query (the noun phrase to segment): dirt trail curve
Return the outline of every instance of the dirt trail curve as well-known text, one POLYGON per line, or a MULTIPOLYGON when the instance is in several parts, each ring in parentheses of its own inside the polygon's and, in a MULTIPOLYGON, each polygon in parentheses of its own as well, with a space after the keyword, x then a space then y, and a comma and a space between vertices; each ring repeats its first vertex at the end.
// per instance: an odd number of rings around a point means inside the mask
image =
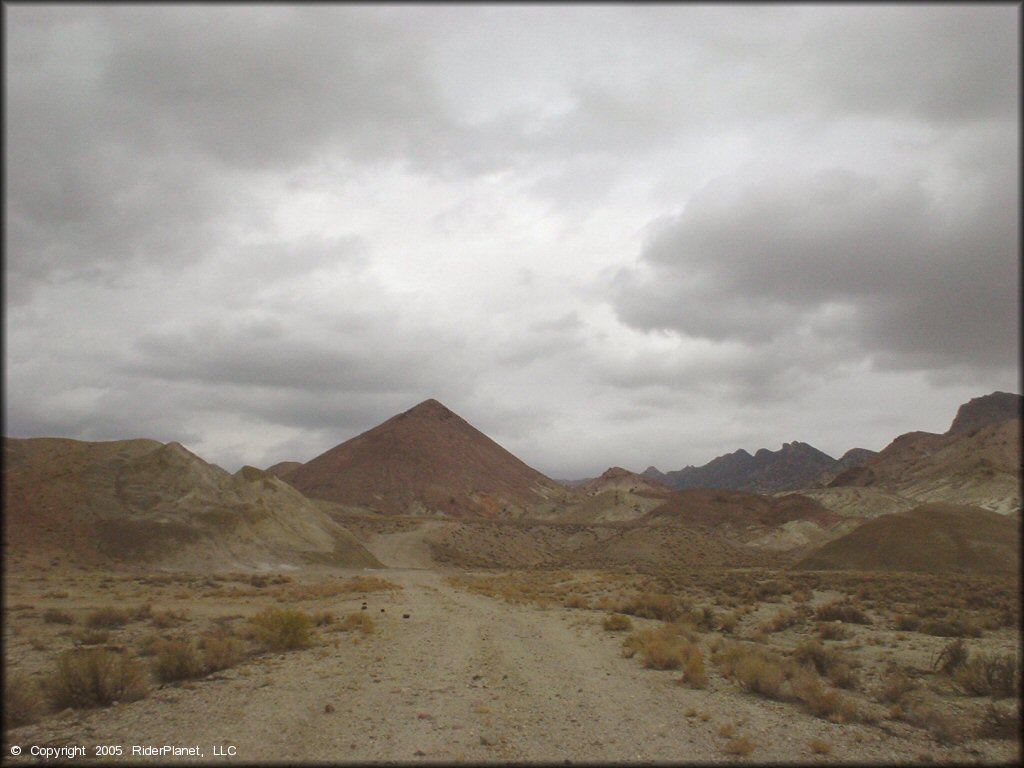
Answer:
MULTIPOLYGON (((427 570, 393 570, 386 577, 403 585, 403 590, 369 599, 369 610, 379 626, 376 633, 356 643, 351 635, 340 635, 337 649, 330 644, 250 662, 189 686, 162 688, 139 702, 77 714, 37 732, 34 725, 16 731, 21 744, 123 744, 130 756, 131 745, 198 745, 209 762, 215 746, 236 754, 218 761, 297 762, 610 761, 729 761, 719 729, 727 721, 744 720, 738 731, 750 735, 758 746, 751 758, 761 761, 821 761, 807 750, 808 738, 822 736, 855 748, 860 759, 890 761, 916 757, 888 751, 880 730, 815 721, 813 734, 794 726, 790 706, 730 693, 692 690, 676 684, 676 673, 650 671, 620 654, 621 637, 600 631, 596 613, 509 605, 452 588, 441 573, 427 570), (692 707, 711 714, 706 720, 685 714, 692 707)), ((340 613, 358 609, 358 602, 340 599, 333 609, 340 613)))

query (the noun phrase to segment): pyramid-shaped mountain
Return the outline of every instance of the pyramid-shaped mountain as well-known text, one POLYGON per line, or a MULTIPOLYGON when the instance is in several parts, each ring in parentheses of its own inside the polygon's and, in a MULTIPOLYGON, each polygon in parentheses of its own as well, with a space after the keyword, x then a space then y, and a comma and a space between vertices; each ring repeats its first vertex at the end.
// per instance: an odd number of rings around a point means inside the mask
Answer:
POLYGON ((308 497, 371 509, 388 514, 443 515, 458 517, 520 517, 538 504, 567 495, 568 491, 538 471, 531 468, 436 400, 430 399, 337 446, 284 475, 284 479, 308 497))

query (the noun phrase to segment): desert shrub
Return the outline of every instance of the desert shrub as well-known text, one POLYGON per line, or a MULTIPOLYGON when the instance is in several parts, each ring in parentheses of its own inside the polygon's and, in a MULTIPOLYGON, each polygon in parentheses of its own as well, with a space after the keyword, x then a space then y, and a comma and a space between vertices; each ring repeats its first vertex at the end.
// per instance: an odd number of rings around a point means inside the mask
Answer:
POLYGON ((338 631, 348 631, 357 630, 366 635, 372 634, 376 627, 372 617, 360 611, 348 614, 336 627, 338 631))
POLYGON ((240 641, 222 631, 201 636, 198 642, 198 646, 202 656, 202 665, 205 673, 210 673, 233 667, 241 661, 245 655, 244 647, 240 641))
POLYGON ((897 670, 884 677, 882 683, 875 691, 875 699, 881 702, 889 704, 901 701, 905 695, 917 688, 917 683, 901 670, 897 670))
POLYGON ((628 616, 621 614, 613 613, 605 618, 602 624, 603 628, 607 631, 626 631, 632 629, 633 624, 631 620, 628 616))
POLYGON ((312 621, 317 627, 333 624, 336 618, 333 612, 326 610, 322 610, 312 615, 312 621))
POLYGON ((702 631, 712 631, 717 626, 718 618, 714 610, 708 606, 687 610, 682 612, 679 619, 695 627, 702 631))
POLYGON ((967 660, 955 669, 954 678, 957 683, 970 693, 978 696, 1007 697, 1015 695, 1019 687, 1020 672, 1018 659, 1013 654, 991 655, 980 654, 967 660))
POLYGON ((569 595, 563 603, 564 607, 572 609, 589 608, 590 604, 586 597, 579 595, 569 595))
POLYGON ((853 722, 860 718, 856 703, 834 690, 822 685, 819 679, 806 670, 792 677, 790 687, 794 698, 801 702, 810 714, 839 723, 853 722))
POLYGON ((203 664, 195 647, 190 640, 180 639, 162 640, 156 648, 154 671, 157 678, 161 683, 165 683, 198 677, 204 674, 203 664))
POLYGON ((866 625, 872 624, 871 620, 860 607, 850 600, 845 599, 832 602, 818 607, 815 612, 816 618, 820 621, 838 621, 866 625))
POLYGON ((4 697, 3 726, 4 730, 28 724, 36 721, 42 713, 39 690, 32 680, 26 675, 21 672, 5 676, 4 685, 4 697))
POLYGON ((940 637, 952 637, 956 638, 969 637, 975 638, 981 636, 982 632, 980 627, 973 621, 963 617, 958 616, 951 618, 934 619, 922 622, 920 626, 920 631, 925 634, 940 637))
POLYGON ((51 608, 43 612, 43 620, 45 623, 66 624, 74 624, 74 617, 66 611, 60 609, 51 608))
POLYGON ((75 639, 78 644, 91 646, 106 644, 110 638, 110 631, 103 629, 92 629, 90 630, 82 630, 75 635, 75 639))
POLYGON ((151 625, 157 628, 164 629, 174 627, 189 620, 183 613, 170 611, 169 610, 153 614, 149 617, 151 625))
POLYGON ((815 639, 809 639, 801 642, 793 651, 793 658, 802 664, 812 667, 821 675, 826 674, 831 667, 838 663, 839 655, 834 648, 824 646, 821 642, 815 639))
POLYGON ((257 631, 257 635, 269 650, 276 651, 296 649, 308 646, 311 640, 312 620, 308 615, 300 611, 289 609, 267 608, 249 619, 257 631))
POLYGON ((952 715, 943 711, 924 701, 910 703, 901 707, 898 714, 899 718, 916 726, 926 729, 935 739, 944 744, 951 744, 960 740, 964 734, 964 728, 959 719, 952 715))
POLYGON ((656 629, 647 629, 630 635, 624 642, 624 654, 631 657, 636 653, 640 653, 642 665, 646 668, 662 670, 677 669, 684 669, 684 681, 701 688, 706 683, 702 656, 689 625, 675 624, 668 624, 656 629))
POLYGON ((1019 739, 1021 734, 1021 717, 1018 705, 1000 706, 991 701, 981 719, 979 727, 979 735, 983 737, 1002 739, 1019 739))
POLYGON ((67 652, 58 657, 56 669, 48 681, 46 688, 50 701, 56 709, 107 706, 116 701, 125 702, 143 698, 146 694, 145 674, 142 668, 126 654, 107 649, 92 648, 67 652))
POLYGON ((735 665, 735 678, 744 690, 772 699, 784 699, 783 686, 785 679, 785 674, 782 665, 777 661, 759 653, 748 653, 740 658, 735 665))
POLYGON ((819 739, 812 739, 809 743, 809 748, 813 754, 822 755, 830 754, 833 748, 831 743, 825 740, 819 739))
POLYGON ((756 745, 754 741, 748 736, 744 735, 732 740, 723 747, 723 753, 734 755, 748 755, 755 749, 756 745))
POLYGON ((681 606, 675 597, 671 595, 647 592, 636 596, 619 605, 617 611, 624 614, 628 614, 642 618, 658 619, 664 621, 672 621, 680 616, 682 612, 681 606))
POLYGON ((717 623, 720 630, 726 634, 732 634, 735 630, 739 620, 738 614, 734 611, 733 612, 723 613, 719 613, 717 623))
POLYGON ((919 617, 911 614, 901 614, 896 617, 894 624, 895 628, 900 631, 917 631, 920 627, 921 621, 919 617))
POLYGON ((128 611, 109 606, 94 610, 86 617, 86 625, 93 629, 121 627, 129 622, 131 615, 128 611))
POLYGON ((936 655, 932 662, 931 667, 932 671, 939 671, 950 676, 968 660, 968 651, 962 639, 957 639, 945 645, 936 655))
POLYGON ((782 631, 799 623, 799 618, 796 613, 790 610, 781 610, 772 617, 761 624, 759 628, 762 632, 771 633, 782 631))
POLYGON ((818 637, 824 640, 843 640, 849 638, 851 633, 849 628, 841 622, 837 621, 819 623, 817 631, 818 637))
POLYGON ((697 645, 691 644, 689 651, 683 666, 683 677, 680 681, 693 688, 704 688, 707 684, 707 679, 703 657, 697 645))

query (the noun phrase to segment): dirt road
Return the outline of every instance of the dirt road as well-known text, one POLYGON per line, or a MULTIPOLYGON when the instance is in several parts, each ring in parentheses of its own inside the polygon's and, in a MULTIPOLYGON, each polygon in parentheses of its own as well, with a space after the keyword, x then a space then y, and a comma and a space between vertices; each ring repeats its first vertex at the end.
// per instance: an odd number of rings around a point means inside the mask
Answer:
MULTIPOLYGON (((809 739, 822 738, 835 745, 834 757, 857 755, 859 760, 913 761, 928 743, 901 739, 899 749, 881 729, 794 716, 794 707, 725 690, 691 690, 676 683, 677 673, 646 670, 621 655, 621 637, 600 630, 600 613, 515 606, 452 588, 439 572, 422 569, 393 569, 385 575, 404 589, 369 600, 369 612, 377 622, 377 633, 356 641, 352 634, 334 635, 340 642, 258 659, 182 687, 166 686, 138 702, 79 713, 16 730, 12 735, 27 753, 29 745, 122 745, 128 758, 134 746, 198 746, 203 758, 244 762, 485 761, 736 761, 722 749, 737 735, 750 736, 754 761, 823 761, 808 750, 809 739), (731 722, 733 733, 722 736, 722 728, 731 722)), ((359 609, 358 599, 344 598, 329 606, 339 614, 359 609)))

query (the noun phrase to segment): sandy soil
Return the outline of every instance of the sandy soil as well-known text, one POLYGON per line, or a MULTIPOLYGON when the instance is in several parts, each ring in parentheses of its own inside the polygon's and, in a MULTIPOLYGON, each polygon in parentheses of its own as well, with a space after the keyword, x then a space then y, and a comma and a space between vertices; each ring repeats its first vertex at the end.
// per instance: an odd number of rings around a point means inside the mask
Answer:
MULTIPOLYGON (((925 760, 1002 761, 1016 759, 1016 744, 994 741, 982 749, 941 748, 923 732, 896 721, 881 725, 838 724, 804 715, 792 706, 745 695, 716 675, 707 689, 697 691, 678 684, 678 673, 647 670, 621 654, 621 636, 601 630, 602 612, 512 605, 450 586, 443 571, 429 569, 429 524, 418 530, 371 538, 370 550, 393 568, 378 573, 404 589, 367 596, 368 610, 378 627, 372 636, 318 634, 318 643, 309 649, 255 658, 204 679, 154 690, 146 699, 102 709, 62 713, 9 732, 3 755, 9 762, 25 762, 30 746, 83 745, 90 755, 96 745, 121 745, 129 759, 132 746, 198 746, 204 761, 297 762, 613 761, 618 762, 911 762, 925 760), (744 758, 723 750, 739 736, 749 736, 754 750, 744 758), (832 745, 829 755, 814 754, 809 745, 814 738, 832 745), (11 744, 25 751, 20 759, 9 758, 11 744)), ((360 608, 361 596, 348 595, 325 601, 323 606, 341 615, 360 608)), ((178 761, 166 756, 142 759, 144 763, 178 761)))

